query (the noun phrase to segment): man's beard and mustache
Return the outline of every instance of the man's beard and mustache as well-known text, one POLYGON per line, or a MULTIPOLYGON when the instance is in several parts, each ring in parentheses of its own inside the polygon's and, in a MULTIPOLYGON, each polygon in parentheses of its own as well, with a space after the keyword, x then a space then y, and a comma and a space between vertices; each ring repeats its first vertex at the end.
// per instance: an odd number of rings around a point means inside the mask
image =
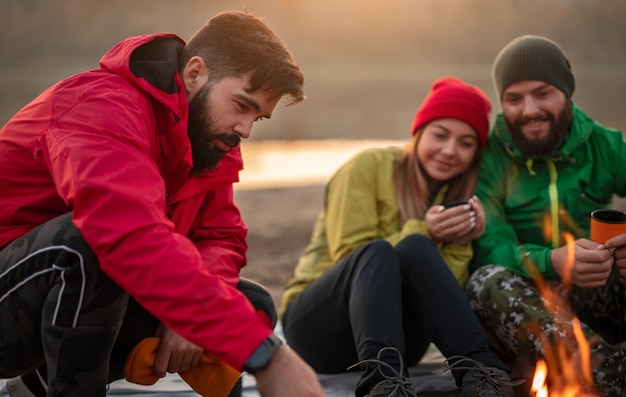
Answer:
POLYGON ((188 134, 192 150, 193 167, 190 173, 195 174, 216 168, 219 162, 226 153, 213 143, 220 139, 228 144, 231 148, 238 146, 241 139, 239 135, 232 133, 224 132, 220 132, 215 128, 213 120, 207 107, 207 100, 212 87, 208 83, 190 100, 189 106, 188 134))
POLYGON ((517 119, 512 122, 505 117, 505 121, 508 128, 511 132, 514 143, 521 153, 527 157, 544 157, 553 154, 563 143, 568 136, 572 118, 572 107, 570 102, 566 101, 565 105, 559 114, 556 120, 553 114, 545 112, 536 117, 522 117, 517 119), (550 130, 546 138, 529 140, 522 131, 522 126, 528 122, 537 121, 545 121, 549 121, 550 126, 550 130))

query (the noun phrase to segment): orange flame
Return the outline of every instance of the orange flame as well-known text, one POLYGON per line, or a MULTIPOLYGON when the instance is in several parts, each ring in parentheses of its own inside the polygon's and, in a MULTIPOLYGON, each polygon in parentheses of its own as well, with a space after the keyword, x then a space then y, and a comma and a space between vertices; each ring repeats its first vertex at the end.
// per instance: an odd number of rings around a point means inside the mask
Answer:
MULTIPOLYGON (((541 338, 544 351, 544 360, 538 360, 536 366, 531 387, 531 393, 535 393, 536 397, 560 397, 597 396, 591 389, 594 385, 591 367, 591 353, 590 346, 582 330, 579 320, 571 313, 563 292, 567 293, 571 287, 571 275, 575 258, 574 237, 566 232, 563 236, 567 247, 567 259, 562 284, 563 288, 560 293, 550 288, 542 278, 540 274, 534 266, 528 266, 529 272, 533 278, 540 294, 546 302, 546 308, 554 317, 564 321, 571 321, 577 345, 577 351, 574 355, 570 354, 564 342, 557 341, 556 345, 552 346, 541 333, 540 327, 534 327, 541 338), (548 387, 548 378, 551 382, 548 387)), ((548 222, 544 222, 544 232, 548 232, 549 228, 548 222)))
POLYGON ((531 392, 534 392, 536 397, 548 397, 548 391, 546 383, 547 377, 547 366, 545 360, 538 360, 535 371, 531 387, 531 392))

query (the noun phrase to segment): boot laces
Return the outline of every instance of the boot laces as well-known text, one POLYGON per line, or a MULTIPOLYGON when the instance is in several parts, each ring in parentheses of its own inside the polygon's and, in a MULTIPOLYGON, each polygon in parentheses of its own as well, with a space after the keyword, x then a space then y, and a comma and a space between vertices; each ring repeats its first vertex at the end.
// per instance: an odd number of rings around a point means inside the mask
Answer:
POLYGON ((347 368, 348 371, 362 364, 376 364, 379 372, 385 379, 378 384, 385 387, 385 389, 391 388, 388 392, 387 396, 410 397, 417 397, 416 393, 413 388, 410 379, 402 375, 404 372, 404 363, 402 355, 398 349, 394 347, 383 347, 377 354, 377 359, 366 359, 358 362, 347 368), (381 359, 382 353, 388 350, 394 352, 398 355, 400 364, 400 370, 398 371, 389 364, 381 359), (389 369, 393 375, 388 375, 382 371, 382 367, 389 369))

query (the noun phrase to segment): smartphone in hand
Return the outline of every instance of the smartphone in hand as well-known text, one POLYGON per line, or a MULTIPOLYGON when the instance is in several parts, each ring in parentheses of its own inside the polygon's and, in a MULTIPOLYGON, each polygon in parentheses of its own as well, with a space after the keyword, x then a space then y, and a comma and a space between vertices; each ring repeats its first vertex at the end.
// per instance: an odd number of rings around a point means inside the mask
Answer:
POLYGON ((446 209, 460 205, 468 204, 468 201, 466 200, 457 200, 443 204, 444 208, 446 208, 446 209))

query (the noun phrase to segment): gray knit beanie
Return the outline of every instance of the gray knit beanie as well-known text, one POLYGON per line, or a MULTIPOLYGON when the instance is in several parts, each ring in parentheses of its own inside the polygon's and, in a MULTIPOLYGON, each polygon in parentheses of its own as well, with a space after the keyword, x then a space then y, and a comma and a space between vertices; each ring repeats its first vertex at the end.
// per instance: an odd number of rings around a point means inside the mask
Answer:
POLYGON ((569 62, 560 46, 551 40, 544 37, 529 35, 525 35, 517 38, 508 43, 500 52, 495 59, 493 67, 493 77, 496 90, 501 100, 504 90, 513 83, 525 80, 534 80, 546 82, 562 91, 568 98, 572 97, 575 87, 575 82, 569 62))

